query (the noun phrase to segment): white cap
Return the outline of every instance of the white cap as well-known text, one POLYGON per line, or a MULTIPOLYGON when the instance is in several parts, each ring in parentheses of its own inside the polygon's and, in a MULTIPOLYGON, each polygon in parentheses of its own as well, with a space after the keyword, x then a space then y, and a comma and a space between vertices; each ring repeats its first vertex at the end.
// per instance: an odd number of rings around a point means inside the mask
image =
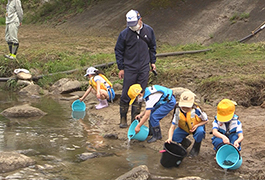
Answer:
POLYGON ((99 70, 93 67, 89 67, 86 71, 86 74, 83 76, 88 76, 89 74, 93 75, 96 74, 95 71, 99 70))
POLYGON ((137 25, 138 21, 141 17, 138 11, 134 10, 131 10, 126 14, 127 26, 132 27, 137 25))

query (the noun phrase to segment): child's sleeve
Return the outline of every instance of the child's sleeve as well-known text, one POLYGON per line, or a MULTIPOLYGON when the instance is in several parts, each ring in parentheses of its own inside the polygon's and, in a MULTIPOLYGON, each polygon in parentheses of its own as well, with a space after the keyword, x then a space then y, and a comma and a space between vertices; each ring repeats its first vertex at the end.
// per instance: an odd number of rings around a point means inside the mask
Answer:
POLYGON ((237 125, 236 132, 238 133, 243 133, 242 124, 239 120, 237 125))
POLYGON ((200 108, 196 108, 195 110, 195 114, 203 121, 208 121, 208 118, 206 113, 201 111, 201 109, 200 108))
POLYGON ((172 123, 173 125, 178 126, 179 118, 179 110, 180 109, 176 108, 173 116, 172 123))

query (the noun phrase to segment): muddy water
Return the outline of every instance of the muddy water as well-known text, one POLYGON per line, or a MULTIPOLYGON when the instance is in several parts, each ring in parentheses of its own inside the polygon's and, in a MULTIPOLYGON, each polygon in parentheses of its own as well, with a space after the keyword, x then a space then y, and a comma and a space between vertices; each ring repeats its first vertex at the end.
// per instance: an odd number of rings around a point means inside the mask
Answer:
MULTIPOLYGON (((177 168, 168 169, 164 168, 160 165, 161 154, 153 150, 141 146, 141 142, 132 144, 128 147, 128 142, 104 139, 105 145, 102 144, 103 140, 97 127, 93 123, 93 117, 88 113, 81 122, 72 118, 69 104, 56 101, 51 98, 43 98, 39 99, 31 100, 31 105, 41 109, 49 114, 39 119, 29 119, 31 120, 20 119, 10 120, 0 115, 0 151, 13 151, 18 150, 37 161, 36 165, 22 169, 13 172, 0 174, 0 179, 95 179, 114 179, 127 172, 133 168, 140 165, 147 165, 152 175, 157 177, 162 176, 172 177, 176 178, 188 176, 199 176, 206 179, 238 179, 234 174, 230 174, 219 168, 212 168, 207 164, 203 164, 201 159, 197 159, 195 163, 187 158, 184 159, 181 165, 177 168), (96 152, 105 153, 106 155, 80 162, 79 155, 86 152, 96 152)), ((15 94, 6 92, 0 92, 0 111, 18 104, 26 103, 28 99, 20 99, 15 94)))

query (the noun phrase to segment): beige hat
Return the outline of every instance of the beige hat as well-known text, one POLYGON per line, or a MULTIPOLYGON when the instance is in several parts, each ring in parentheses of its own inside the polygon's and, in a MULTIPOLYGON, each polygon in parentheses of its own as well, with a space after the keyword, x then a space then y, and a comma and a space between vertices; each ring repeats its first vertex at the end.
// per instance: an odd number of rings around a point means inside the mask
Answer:
POLYGON ((196 96, 193 92, 189 91, 185 91, 181 94, 179 102, 179 107, 192 107, 194 103, 195 99, 195 95, 196 96))

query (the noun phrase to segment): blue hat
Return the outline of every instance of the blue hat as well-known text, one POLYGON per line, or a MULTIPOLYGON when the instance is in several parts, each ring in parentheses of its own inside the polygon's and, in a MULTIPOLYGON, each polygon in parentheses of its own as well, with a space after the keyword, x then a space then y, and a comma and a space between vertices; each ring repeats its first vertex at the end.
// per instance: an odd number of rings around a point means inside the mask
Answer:
POLYGON ((132 27, 137 25, 138 21, 141 17, 138 11, 134 10, 131 10, 126 14, 127 26, 132 27))

